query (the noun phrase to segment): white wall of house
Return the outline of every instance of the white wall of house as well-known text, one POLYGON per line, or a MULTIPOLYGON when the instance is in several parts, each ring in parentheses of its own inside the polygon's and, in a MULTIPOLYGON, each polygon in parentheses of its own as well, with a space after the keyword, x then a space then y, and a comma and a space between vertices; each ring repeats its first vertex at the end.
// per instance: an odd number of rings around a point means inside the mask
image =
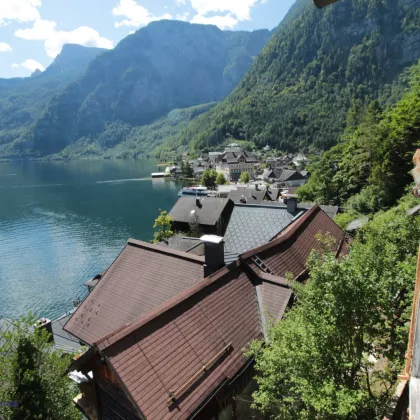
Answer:
POLYGON ((245 162, 240 162, 231 164, 225 163, 218 163, 216 166, 216 171, 224 174, 228 181, 232 181, 234 179, 238 179, 241 173, 245 172, 249 173, 251 177, 255 176, 255 163, 249 163, 245 162))

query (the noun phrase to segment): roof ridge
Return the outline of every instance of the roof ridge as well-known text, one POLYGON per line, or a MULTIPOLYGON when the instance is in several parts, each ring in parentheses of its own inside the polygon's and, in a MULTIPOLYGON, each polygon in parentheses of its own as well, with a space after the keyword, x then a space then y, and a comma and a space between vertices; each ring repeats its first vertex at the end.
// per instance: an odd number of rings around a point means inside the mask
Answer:
POLYGON ((239 268, 240 264, 238 260, 237 262, 225 267, 188 289, 163 303, 148 313, 139 317, 135 320, 120 327, 111 333, 94 343, 98 348, 99 350, 103 351, 126 337, 133 332, 144 326, 158 317, 162 315, 198 293, 220 280, 233 269, 239 268))
POLYGON ((288 240, 294 236, 300 229, 306 221, 310 219, 322 210, 317 203, 303 215, 296 220, 294 224, 288 226, 291 228, 283 235, 278 238, 259 247, 249 251, 239 256, 243 261, 249 258, 262 252, 272 248, 288 240))
POLYGON ((133 239, 130 238, 127 243, 127 246, 134 246, 134 247, 147 249, 151 251, 176 257, 183 259, 188 260, 202 264, 206 263, 205 262, 204 258, 196 255, 181 251, 168 247, 154 244, 150 244, 145 242, 133 239))

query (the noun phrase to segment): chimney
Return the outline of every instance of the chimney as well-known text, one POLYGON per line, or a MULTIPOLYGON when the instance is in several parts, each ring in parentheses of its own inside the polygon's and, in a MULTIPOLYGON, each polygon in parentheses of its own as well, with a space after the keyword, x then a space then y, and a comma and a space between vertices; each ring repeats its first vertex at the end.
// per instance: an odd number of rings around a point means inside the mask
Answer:
POLYGON ((294 194, 285 194, 285 201, 287 205, 287 211, 292 214, 296 214, 297 210, 298 198, 298 196, 294 194))
POLYGON ((200 238, 204 244, 205 258, 205 264, 204 271, 205 277, 209 276, 220 269, 225 266, 224 253, 224 241, 223 237, 212 235, 205 235, 200 238))
POLYGON ((52 328, 52 321, 46 318, 42 318, 38 320, 34 325, 35 328, 44 329, 48 332, 50 338, 49 339, 50 343, 51 342, 54 340, 52 328))
POLYGON ((200 198, 196 197, 196 205, 197 207, 201 207, 200 198))

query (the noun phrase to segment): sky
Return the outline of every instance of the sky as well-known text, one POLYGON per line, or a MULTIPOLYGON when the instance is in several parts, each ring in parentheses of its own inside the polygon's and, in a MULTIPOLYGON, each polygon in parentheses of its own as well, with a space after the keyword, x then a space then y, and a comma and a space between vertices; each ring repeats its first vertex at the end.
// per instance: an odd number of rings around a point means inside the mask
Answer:
POLYGON ((265 28, 272 29, 278 25, 295 0, 0 0, 0 78, 27 77, 37 69, 44 70, 60 52, 64 43, 72 43, 109 49, 115 47, 121 39, 153 21, 164 19, 174 19, 188 21, 192 23, 213 24, 224 30, 252 30, 265 28))

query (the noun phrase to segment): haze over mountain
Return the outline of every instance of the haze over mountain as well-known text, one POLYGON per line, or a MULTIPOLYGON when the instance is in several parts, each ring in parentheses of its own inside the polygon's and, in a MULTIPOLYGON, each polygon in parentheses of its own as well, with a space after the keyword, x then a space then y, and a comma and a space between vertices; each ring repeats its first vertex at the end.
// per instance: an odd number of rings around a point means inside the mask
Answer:
MULTIPOLYGON (((3 155, 19 153, 33 155, 46 155, 58 152, 78 140, 96 142, 106 130, 112 130, 114 137, 113 143, 120 141, 127 127, 133 127, 151 123, 173 110, 222 100, 237 85, 271 35, 268 30, 249 32, 222 31, 214 26, 193 24, 177 21, 159 21, 152 23, 121 41, 115 48, 100 55, 90 63, 86 73, 53 97, 40 117, 31 129, 16 137, 2 130, 3 155)), ((56 61, 45 73, 61 66, 61 60, 56 61)))
MULTIPOLYGON (((77 79, 85 72, 90 61, 105 50, 97 48, 89 48, 71 44, 67 44, 49 67, 44 72, 36 71, 32 73, 31 77, 23 78, 0 79, 0 151, 17 139, 27 138, 30 127, 39 116, 53 95, 69 83, 77 79)), ((17 146, 12 154, 21 154, 19 146, 17 146)))
POLYGON ((298 0, 275 33, 237 89, 224 101, 206 114, 201 116, 167 142, 168 149, 175 149, 181 145, 188 145, 197 151, 206 147, 213 147, 229 138, 254 141, 260 147, 268 143, 283 150, 296 150, 313 144, 317 148, 327 149, 336 143, 345 126, 348 111, 354 103, 362 104, 379 97, 383 103, 395 99, 396 79, 401 72, 420 58, 420 0, 346 0, 319 11, 306 0, 298 0))

